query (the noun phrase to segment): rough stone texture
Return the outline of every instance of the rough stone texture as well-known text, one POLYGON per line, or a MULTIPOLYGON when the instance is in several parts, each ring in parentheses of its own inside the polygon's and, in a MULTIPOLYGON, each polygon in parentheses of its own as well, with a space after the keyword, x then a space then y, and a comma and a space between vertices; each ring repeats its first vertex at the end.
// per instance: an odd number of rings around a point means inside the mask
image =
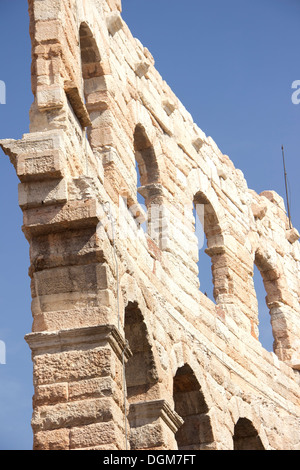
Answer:
POLYGON ((300 319, 299 232, 289 226, 282 197, 270 190, 257 194, 249 189, 242 173, 195 124, 192 118, 155 69, 153 56, 131 34, 121 15, 121 2, 117 0, 29 0, 30 28, 32 43, 32 88, 35 98, 30 111, 31 130, 20 141, 4 140, 0 144, 13 163, 20 180, 20 205, 24 214, 23 231, 30 245, 33 330, 26 338, 32 350, 35 392, 33 406, 34 449, 174 449, 300 449, 299 421, 300 319), (215 303, 207 298, 199 287, 197 267, 198 251, 193 204, 202 208, 207 245, 206 253, 211 257, 215 303), (274 354, 264 350, 259 341, 258 309, 253 280, 254 263, 264 279, 274 338, 274 354), (138 192, 146 199, 144 209, 138 202, 138 192), (140 172, 140 186, 137 190, 136 161, 140 172), (148 233, 140 226, 148 216, 148 233))

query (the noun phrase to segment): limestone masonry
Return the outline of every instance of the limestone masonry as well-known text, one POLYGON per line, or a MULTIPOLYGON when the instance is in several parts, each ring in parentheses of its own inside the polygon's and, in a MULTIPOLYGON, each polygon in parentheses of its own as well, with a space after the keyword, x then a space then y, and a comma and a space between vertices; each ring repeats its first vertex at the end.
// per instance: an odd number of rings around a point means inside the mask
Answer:
POLYGON ((300 450, 300 307, 300 264, 299 233, 289 223, 282 198, 270 189, 259 194, 249 189, 242 173, 199 128, 156 70, 152 55, 130 32, 122 18, 120 0, 29 0, 30 28, 32 43, 32 87, 34 99, 30 112, 30 132, 20 140, 2 140, 1 145, 13 164, 20 180, 19 203, 24 215, 23 231, 29 243, 33 325, 26 339, 31 349, 34 366, 33 429, 33 450, 112 449, 300 450), (215 301, 210 300, 199 286, 197 262, 199 249, 195 229, 194 206, 202 210, 208 253, 211 259, 215 301), (274 353, 266 352, 259 340, 258 307, 253 281, 254 264, 258 267, 264 281, 274 338, 274 353), (145 208, 141 204, 138 194, 144 197, 145 208), (147 232, 142 225, 147 218, 147 232))

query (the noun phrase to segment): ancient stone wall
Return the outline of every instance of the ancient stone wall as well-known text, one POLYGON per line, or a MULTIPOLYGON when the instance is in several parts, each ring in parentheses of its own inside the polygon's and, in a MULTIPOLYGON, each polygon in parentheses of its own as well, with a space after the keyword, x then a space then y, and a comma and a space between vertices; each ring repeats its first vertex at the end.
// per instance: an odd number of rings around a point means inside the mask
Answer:
POLYGON ((122 18, 120 0, 29 0, 30 28, 32 43, 32 87, 34 98, 30 113, 31 121, 30 133, 18 141, 2 140, 1 145, 13 164, 20 180, 19 202, 24 214, 23 231, 30 245, 33 328, 26 338, 32 352, 34 367, 33 429, 35 449, 300 449, 299 422, 300 316, 299 299, 300 289, 299 272, 300 254, 297 229, 290 227, 282 198, 272 190, 257 194, 249 189, 242 173, 197 126, 190 115, 155 69, 153 56, 130 32, 122 18), (259 342, 258 306, 253 281, 254 264, 258 267, 264 280, 274 337, 274 353, 267 352, 259 342), (215 301, 210 300, 200 289, 198 277, 199 242, 195 230, 195 208, 203 219, 208 253, 211 259, 215 301))

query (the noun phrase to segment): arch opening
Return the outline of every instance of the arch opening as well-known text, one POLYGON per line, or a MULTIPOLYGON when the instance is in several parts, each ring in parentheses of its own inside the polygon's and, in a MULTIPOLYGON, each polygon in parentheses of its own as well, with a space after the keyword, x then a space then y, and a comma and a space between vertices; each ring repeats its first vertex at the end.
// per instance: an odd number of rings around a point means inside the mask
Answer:
MULTIPOLYGON (((141 224, 143 230, 149 234, 153 232, 153 214, 160 213, 160 211, 155 210, 155 206, 159 205, 160 202, 159 191, 156 185, 159 183, 159 170, 155 152, 153 145, 150 140, 143 125, 137 124, 134 133, 134 148, 137 179, 137 201, 144 211, 146 215, 146 222, 142 216, 137 222, 141 224)), ((158 223, 159 225, 159 221, 154 221, 154 225, 158 223)), ((135 208, 133 208, 135 213, 135 208)))
POLYGON ((140 178, 140 182, 141 186, 145 186, 150 184, 154 184, 159 182, 159 173, 157 161, 155 153, 153 146, 148 137, 145 128, 140 124, 138 124, 135 129, 134 136, 134 144, 135 156, 139 170, 140 178))
POLYGON ((256 294, 258 311, 258 319, 259 335, 259 339, 263 347, 270 352, 273 352, 273 347, 274 339, 271 321, 270 311, 267 304, 266 290, 264 285, 263 278, 259 269, 255 264, 254 266, 254 273, 253 278, 254 286, 256 294))
POLYGON ((266 253, 260 248, 255 252, 254 267, 254 283, 258 305, 258 312, 260 324, 259 331, 259 336, 262 343, 265 348, 270 351, 275 351, 280 348, 284 337, 287 337, 287 327, 283 317, 279 314, 279 306, 283 303, 283 299, 281 275, 281 271, 280 267, 276 265, 271 253, 266 253), (273 337, 273 346, 270 343, 273 337), (263 301, 263 294, 265 294, 265 298, 263 301))
POLYGON ((89 27, 86 23, 81 23, 79 30, 79 34, 80 48, 81 57, 82 75, 84 80, 96 77, 103 75, 103 71, 101 65, 101 56, 99 50, 92 32, 89 27))
POLYGON ((136 165, 135 166, 136 173, 137 177, 137 199, 138 205, 142 207, 142 209, 147 215, 145 220, 143 216, 144 215, 140 216, 140 211, 139 207, 134 206, 130 208, 132 213, 135 217, 138 228, 141 227, 146 234, 148 231, 148 217, 146 203, 145 198, 142 193, 138 190, 141 185, 141 178, 140 167, 137 160, 135 160, 136 165))
POLYGON ((143 316, 136 302, 129 302, 125 310, 125 319, 124 323, 125 337, 128 342, 133 356, 128 361, 125 370, 127 392, 127 396, 129 403, 133 403, 146 400, 152 387, 157 383, 158 378, 154 358, 146 325, 144 321, 143 316))
POLYGON ((198 278, 200 285, 200 291, 214 302, 214 295, 213 290, 214 288, 212 274, 212 262, 210 256, 206 253, 207 247, 207 240, 204 229, 204 221, 203 206, 199 204, 194 203, 193 208, 193 214, 195 222, 195 234, 197 238, 198 256, 197 266, 198 270, 198 278))
POLYGON ((173 381, 173 394, 175 411, 184 421, 184 423, 177 432, 175 436, 179 450, 199 450, 212 449, 214 440, 210 418, 208 414, 208 407, 200 385, 194 373, 189 365, 185 364, 184 366, 178 369, 173 381))
POLYGON ((205 194, 200 191, 194 196, 193 203, 193 212, 195 223, 195 232, 198 242, 198 276, 200 284, 200 290, 213 301, 217 301, 219 293, 226 293, 226 285, 224 288, 224 282, 216 284, 216 280, 221 278, 218 274, 218 262, 220 257, 224 250, 224 243, 221 229, 216 212, 205 194))
POLYGON ((105 101, 102 95, 104 86, 103 79, 104 71, 100 52, 93 34, 87 23, 83 22, 80 26, 79 31, 80 58, 81 66, 81 90, 79 93, 80 97, 75 96, 77 92, 69 93, 68 97, 85 134, 85 140, 90 144, 91 148, 98 145, 94 145, 92 133, 93 129, 99 127, 99 123, 103 121, 103 113, 107 112, 105 101))
POLYGON ((234 446, 234 450, 265 450, 259 435, 252 422, 246 418, 240 418, 236 424, 234 430, 233 442, 234 446))

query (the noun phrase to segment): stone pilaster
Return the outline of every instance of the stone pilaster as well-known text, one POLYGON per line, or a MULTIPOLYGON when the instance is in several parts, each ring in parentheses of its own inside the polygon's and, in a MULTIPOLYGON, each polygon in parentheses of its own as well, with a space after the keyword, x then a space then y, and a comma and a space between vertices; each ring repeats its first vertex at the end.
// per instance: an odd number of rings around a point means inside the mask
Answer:
POLYGON ((126 449, 125 430, 123 375, 123 366, 129 357, 130 353, 123 338, 115 327, 110 325, 64 330, 55 332, 31 333, 25 337, 31 349, 34 366, 34 385, 35 391, 33 399, 34 410, 32 420, 32 426, 34 434, 34 450, 110 449, 126 449))
POLYGON ((129 420, 131 427, 130 443, 132 449, 144 449, 161 450, 176 449, 177 445, 175 437, 175 434, 183 423, 183 421, 179 415, 173 410, 166 400, 153 400, 151 401, 145 401, 131 404, 129 411, 129 420))

